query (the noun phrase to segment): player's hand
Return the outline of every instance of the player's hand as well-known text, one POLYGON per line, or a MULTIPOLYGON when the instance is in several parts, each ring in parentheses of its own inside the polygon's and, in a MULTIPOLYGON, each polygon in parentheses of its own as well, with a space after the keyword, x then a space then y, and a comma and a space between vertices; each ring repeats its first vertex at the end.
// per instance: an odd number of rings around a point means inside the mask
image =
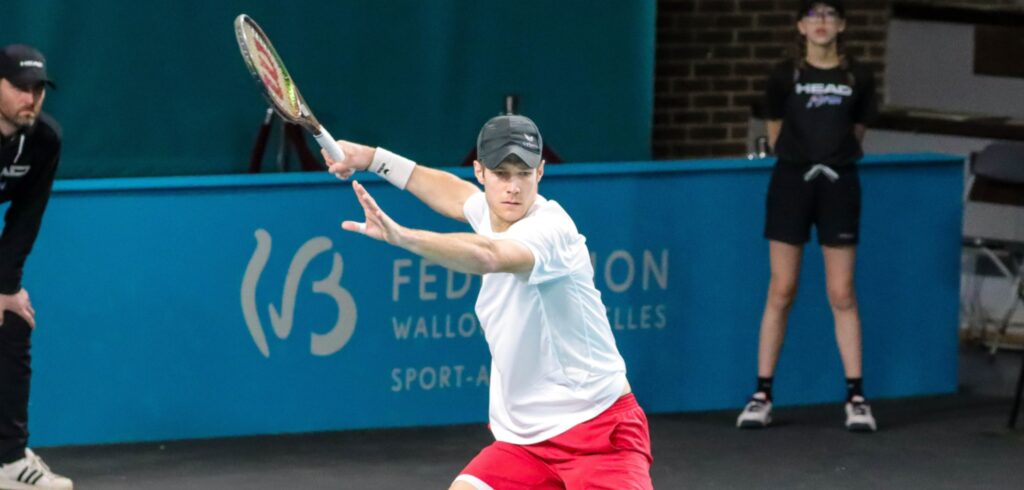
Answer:
POLYGON ((365 222, 358 222, 347 220, 342 223, 342 228, 348 231, 360 233, 375 239, 384 241, 390 244, 400 246, 404 235, 405 229, 392 220, 377 204, 373 198, 363 186, 357 181, 353 181, 352 186, 365 214, 365 222))
POLYGON ((0 294, 0 327, 3 323, 4 312, 9 311, 22 317, 28 323, 31 328, 35 329, 35 322, 34 318, 35 312, 31 304, 29 296, 25 289, 20 289, 17 293, 10 295, 0 294))
POLYGON ((338 139, 337 143, 341 148, 345 155, 344 161, 334 161, 323 149, 321 152, 330 172, 340 179, 347 179, 353 175, 356 171, 366 170, 372 161, 375 150, 375 148, 338 139))

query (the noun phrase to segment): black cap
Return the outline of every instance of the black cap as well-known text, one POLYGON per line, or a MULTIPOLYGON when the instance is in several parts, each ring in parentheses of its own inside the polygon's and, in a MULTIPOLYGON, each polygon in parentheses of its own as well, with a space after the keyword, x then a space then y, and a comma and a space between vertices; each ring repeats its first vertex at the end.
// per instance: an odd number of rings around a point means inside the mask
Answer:
POLYGON ((6 79, 15 86, 25 89, 32 87, 40 83, 44 83, 56 89, 55 84, 49 78, 46 71, 46 60, 39 51, 28 45, 15 44, 6 46, 0 52, 0 78, 6 79))
POLYGON ((477 145, 478 160, 488 168, 493 169, 497 167, 513 154, 531 168, 537 168, 541 162, 542 148, 542 139, 538 129, 534 122, 525 116, 517 115, 504 115, 492 118, 483 126, 478 136, 477 145))
POLYGON ((797 12, 798 18, 803 18, 815 5, 820 4, 833 8, 838 13, 841 18, 845 18, 845 9, 842 0, 803 0, 799 3, 799 7, 797 12))

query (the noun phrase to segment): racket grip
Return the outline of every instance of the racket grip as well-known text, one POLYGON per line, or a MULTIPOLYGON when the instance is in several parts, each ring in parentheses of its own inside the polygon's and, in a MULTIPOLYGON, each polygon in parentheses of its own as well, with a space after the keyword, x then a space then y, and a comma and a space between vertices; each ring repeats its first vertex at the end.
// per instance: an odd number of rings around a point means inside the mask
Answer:
POLYGON ((331 158, 337 162, 341 162, 345 160, 345 155, 343 151, 331 135, 325 128, 321 127, 319 134, 313 136, 323 149, 329 154, 331 158))

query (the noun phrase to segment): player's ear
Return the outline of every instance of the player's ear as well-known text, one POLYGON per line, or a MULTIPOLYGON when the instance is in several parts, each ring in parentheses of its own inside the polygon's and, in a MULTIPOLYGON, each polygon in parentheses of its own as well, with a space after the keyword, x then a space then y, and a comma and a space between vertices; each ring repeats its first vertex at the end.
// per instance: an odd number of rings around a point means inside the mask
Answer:
POLYGON ((539 182, 543 176, 545 165, 545 161, 541 160, 537 168, 536 167, 537 181, 539 182))
POLYGON ((484 167, 478 160, 474 160, 474 173, 477 180, 480 185, 484 185, 484 171, 485 171, 484 167))

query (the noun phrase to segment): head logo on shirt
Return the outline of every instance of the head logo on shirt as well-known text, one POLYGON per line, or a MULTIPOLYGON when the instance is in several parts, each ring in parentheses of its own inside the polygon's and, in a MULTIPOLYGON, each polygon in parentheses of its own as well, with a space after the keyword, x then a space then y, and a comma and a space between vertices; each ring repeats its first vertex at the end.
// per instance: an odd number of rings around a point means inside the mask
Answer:
POLYGON ((808 100, 805 108, 816 108, 824 106, 837 106, 842 104, 842 97, 833 95, 812 95, 808 100))
POLYGON ((30 170, 30 166, 26 165, 11 165, 0 170, 0 177, 17 178, 22 177, 27 174, 30 170))
POLYGON ((843 97, 848 97, 852 95, 853 91, 852 87, 844 84, 804 83, 796 83, 795 88, 796 94, 808 94, 810 95, 805 108, 817 108, 825 106, 836 106, 841 105, 843 101, 843 97))
POLYGON ((795 87, 796 94, 826 95, 849 96, 853 94, 853 88, 845 84, 803 83, 798 83, 795 87))

